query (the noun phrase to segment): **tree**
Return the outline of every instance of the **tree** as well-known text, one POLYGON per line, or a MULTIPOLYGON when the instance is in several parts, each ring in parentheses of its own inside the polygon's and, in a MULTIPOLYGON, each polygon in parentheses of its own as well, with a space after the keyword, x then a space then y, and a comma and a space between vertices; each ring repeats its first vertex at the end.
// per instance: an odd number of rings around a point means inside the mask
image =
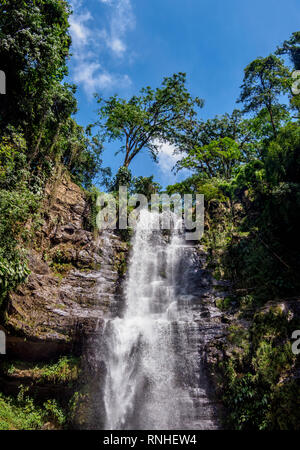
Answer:
POLYGON ((182 181, 166 187, 166 192, 168 195, 179 194, 184 197, 184 194, 196 194, 198 191, 199 186, 203 180, 203 178, 197 174, 194 174, 190 177, 189 177, 182 181))
POLYGON ((110 169, 102 167, 103 159, 102 161, 103 147, 102 142, 95 136, 90 136, 89 130, 85 132, 84 128, 77 124, 73 118, 69 118, 62 126, 60 136, 57 143, 57 156, 59 160, 68 170, 75 182, 82 185, 86 188, 90 188, 93 182, 102 185, 107 184, 107 180, 111 175, 110 169))
POLYGON ((154 176, 146 177, 141 176, 133 179, 133 192, 138 194, 142 194, 146 196, 149 202, 151 199, 151 195, 153 194, 157 194, 161 189, 161 187, 157 182, 153 181, 154 176))
POLYGON ((2 96, 0 106, 0 129, 3 135, 10 141, 17 130, 25 139, 27 160, 33 177, 45 178, 62 164, 66 166, 76 182, 88 187, 96 175, 104 176, 109 175, 108 169, 101 168, 103 147, 97 136, 93 137, 76 124, 71 115, 77 112, 76 86, 62 82, 67 73, 67 62, 69 55, 71 40, 69 33, 69 16, 71 12, 68 2, 63 0, 8 0, 0 3, 0 47, 1 69, 5 72, 7 80, 7 95, 2 96))
POLYGON ((57 145, 59 141, 59 137, 64 129, 64 125, 77 110, 77 102, 74 95, 76 91, 76 86, 65 83, 63 84, 56 82, 44 95, 37 106, 38 110, 41 111, 41 119, 37 125, 33 127, 33 133, 36 137, 36 139, 33 143, 33 148, 29 160, 36 164, 40 163, 45 157, 45 154, 54 157, 57 145), (44 151, 40 151, 42 146, 44 151))
POLYGON ((293 33, 290 39, 284 41, 282 45, 281 46, 277 48, 276 53, 278 55, 287 55, 291 58, 290 59, 294 66, 295 70, 300 70, 300 31, 298 31, 293 33))
POLYGON ((128 167, 135 156, 143 149, 147 149, 155 161, 159 150, 161 142, 176 142, 186 129, 191 127, 196 114, 195 107, 202 107, 203 101, 197 97, 193 99, 185 87, 186 76, 183 72, 164 79, 161 87, 154 90, 148 87, 142 89, 139 96, 134 96, 128 101, 115 96, 105 100, 97 94, 96 96, 99 106, 99 119, 96 123, 99 127, 104 140, 113 141, 118 140, 122 142, 121 151, 125 152, 124 167, 128 167))
POLYGON ((184 168, 194 170, 206 175, 209 179, 218 176, 222 178, 229 179, 231 178, 233 169, 241 160, 242 155, 238 145, 233 139, 226 137, 215 141, 210 142, 209 144, 201 147, 194 147, 189 153, 189 155, 181 160, 178 165, 180 169, 184 168))
POLYGON ((238 102, 244 103, 244 113, 253 112, 261 112, 264 108, 268 113, 273 133, 276 138, 278 127, 284 114, 286 107, 280 104, 278 99, 280 95, 286 93, 289 88, 291 76, 290 71, 284 65, 282 60, 274 55, 271 55, 265 58, 259 58, 251 62, 245 69, 244 79, 241 87, 242 91, 238 102))
POLYGON ((288 55, 291 62, 295 70, 293 74, 293 80, 295 81, 296 91, 291 88, 291 108, 297 110, 299 115, 293 118, 299 118, 300 106, 299 85, 300 87, 300 31, 293 33, 290 39, 283 42, 282 46, 277 48, 276 53, 278 55, 288 55))
POLYGON ((175 167, 178 170, 185 168, 196 172, 205 178, 213 178, 218 176, 227 179, 231 178, 233 169, 242 162, 246 162, 254 156, 256 151, 254 134, 249 127, 248 121, 243 120, 241 112, 235 109, 231 115, 227 114, 210 119, 205 122, 199 122, 195 128, 190 130, 182 139, 178 146, 178 152, 183 152, 188 154, 178 162, 175 167))
POLYGON ((109 190, 112 191, 118 191, 119 187, 121 186, 125 186, 130 190, 132 186, 132 174, 128 167, 122 166, 121 166, 116 174, 113 179, 109 186, 109 190))
POLYGON ((67 73, 66 61, 69 54, 71 39, 68 32, 69 26, 68 19, 70 12, 68 3, 63 0, 7 0, 0 5, 0 51, 1 69, 5 72, 7 81, 7 94, 0 105, 0 125, 3 131, 8 124, 21 127, 30 149, 32 148, 35 138, 33 126, 39 130, 43 125, 48 112, 48 106, 51 102, 51 93, 55 85, 61 81, 67 73))

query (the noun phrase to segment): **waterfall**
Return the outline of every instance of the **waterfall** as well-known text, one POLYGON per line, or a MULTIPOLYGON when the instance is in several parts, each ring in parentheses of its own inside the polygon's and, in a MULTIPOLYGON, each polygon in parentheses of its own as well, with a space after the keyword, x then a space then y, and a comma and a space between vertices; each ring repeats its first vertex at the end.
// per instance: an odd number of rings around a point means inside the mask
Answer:
POLYGON ((197 345, 198 341, 199 327, 194 318, 192 303, 196 288, 195 282, 198 276, 197 253, 193 246, 185 242, 184 236, 180 231, 180 222, 173 216, 172 231, 168 234, 153 229, 161 218, 158 214, 143 210, 140 215, 133 240, 132 252, 126 284, 124 288, 125 308, 121 316, 108 320, 105 327, 103 344, 105 357, 106 375, 104 390, 104 399, 106 419, 106 429, 111 430, 141 429, 145 430, 156 429, 177 429, 214 428, 211 416, 205 418, 207 427, 199 422, 199 407, 201 407, 201 398, 208 399, 201 384, 200 356, 197 345))

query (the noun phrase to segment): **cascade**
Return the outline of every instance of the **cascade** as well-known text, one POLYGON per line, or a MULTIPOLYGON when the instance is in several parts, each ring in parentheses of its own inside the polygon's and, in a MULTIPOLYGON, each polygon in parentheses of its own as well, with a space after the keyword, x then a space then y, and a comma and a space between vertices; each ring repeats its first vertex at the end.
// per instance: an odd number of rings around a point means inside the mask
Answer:
POLYGON ((201 340, 201 315, 205 316, 208 310, 202 311, 200 294, 201 272, 196 247, 185 241, 178 218, 173 214, 171 232, 155 231, 155 226, 161 218, 159 214, 142 210, 135 232, 127 279, 124 288, 125 306, 119 317, 113 317, 107 321, 102 339, 103 343, 106 372, 104 391, 105 419, 105 428, 109 430, 202 429, 218 428, 216 413, 207 396, 207 380, 202 368, 200 346, 208 331, 204 329, 201 340))

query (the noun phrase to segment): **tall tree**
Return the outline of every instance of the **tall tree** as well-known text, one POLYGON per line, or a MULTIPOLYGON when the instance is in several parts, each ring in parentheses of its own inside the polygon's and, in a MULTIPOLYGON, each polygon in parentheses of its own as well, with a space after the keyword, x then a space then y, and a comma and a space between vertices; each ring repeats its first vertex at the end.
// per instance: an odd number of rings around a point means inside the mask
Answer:
POLYGON ((259 58, 253 61, 245 68, 241 94, 238 102, 243 103, 245 113, 252 112, 261 112, 264 108, 268 113, 273 134, 276 138, 278 128, 287 108, 279 102, 280 95, 285 93, 289 90, 291 76, 290 72, 281 59, 273 55, 264 58, 259 58))
POLYGON ((122 143, 120 151, 125 153, 124 164, 127 168, 135 156, 143 149, 147 149, 155 161, 159 150, 161 142, 175 142, 193 123, 196 113, 195 108, 203 106, 203 101, 197 97, 193 98, 186 89, 186 76, 183 72, 164 79, 161 87, 154 90, 148 87, 142 89, 139 96, 134 96, 128 101, 114 96, 105 101, 101 96, 96 95, 99 106, 99 119, 96 124, 100 127, 100 132, 104 140, 113 141, 118 140, 122 143))
POLYGON ((133 192, 145 195, 149 201, 151 200, 151 196, 152 194, 156 194, 161 191, 161 187, 158 183, 153 180, 154 176, 152 175, 153 176, 147 177, 139 176, 133 180, 133 192))
POLYGON ((298 31, 293 33, 290 39, 284 41, 282 45, 281 46, 277 48, 276 53, 278 55, 288 55, 295 69, 296 70, 300 70, 300 31, 298 31))
POLYGON ((228 179, 232 176, 232 172, 235 166, 242 162, 246 162, 253 156, 255 156, 256 149, 254 135, 249 126, 248 121, 243 120, 241 111, 234 110, 232 114, 227 114, 210 119, 205 122, 200 122, 183 137, 178 145, 178 151, 187 154, 175 166, 176 170, 187 169, 194 171, 203 177, 212 178, 217 176, 228 179))
POLYGON ((295 71, 293 74, 293 85, 291 89, 291 108, 296 110, 298 112, 298 116, 294 117, 299 119, 300 115, 300 97, 299 93, 300 87, 300 31, 293 33, 289 40, 285 40, 281 46, 276 49, 276 54, 281 55, 288 55, 289 59, 292 64, 295 71))
POLYGON ((5 72, 7 80, 7 94, 0 105, 0 126, 3 130, 8 124, 20 127, 26 138, 30 148, 34 146, 37 136, 33 135, 33 127, 39 129, 43 127, 48 114, 51 103, 51 95, 55 90, 54 86, 61 81, 67 73, 66 61, 69 54, 71 39, 68 31, 69 27, 68 18, 71 13, 67 2, 63 0, 7 0, 0 3, 0 53, 1 69, 5 72))
POLYGON ((214 141, 212 141, 207 145, 200 147, 194 147, 185 158, 181 159, 177 166, 179 170, 184 168, 193 170, 209 178, 212 178, 218 176, 226 179, 230 179, 234 168, 242 159, 242 155, 238 145, 234 140, 228 137, 227 137, 214 141))

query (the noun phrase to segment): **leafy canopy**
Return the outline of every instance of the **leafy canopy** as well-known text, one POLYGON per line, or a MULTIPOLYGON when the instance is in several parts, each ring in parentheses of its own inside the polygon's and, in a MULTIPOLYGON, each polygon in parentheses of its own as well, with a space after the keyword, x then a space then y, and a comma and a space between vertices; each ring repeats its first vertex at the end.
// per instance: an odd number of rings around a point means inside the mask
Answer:
POLYGON ((245 113, 252 112, 258 113, 264 109, 266 109, 269 115, 269 120, 272 127, 273 135, 276 136, 284 112, 287 108, 279 102, 280 96, 288 91, 291 84, 291 74, 289 70, 284 64, 282 60, 274 55, 270 55, 264 58, 259 58, 251 62, 245 69, 243 83, 241 87, 241 93, 238 102, 243 103, 245 113))
POLYGON ((124 166, 128 167, 135 156, 143 149, 147 149, 155 161, 159 150, 160 142, 176 142, 185 131, 192 126, 196 113, 194 108, 203 106, 203 101, 197 97, 193 98, 187 90, 185 85, 187 76, 183 73, 179 73, 164 79, 161 87, 154 90, 149 86, 141 90, 139 96, 134 96, 128 101, 115 96, 105 100, 97 94, 96 96, 99 106, 99 119, 96 123, 100 128, 100 133, 103 139, 110 142, 118 140, 122 142, 121 151, 125 153, 124 166))
POLYGON ((243 119, 240 111, 235 110, 231 115, 227 114, 210 119, 205 122, 198 122, 196 127, 184 136, 178 147, 180 152, 184 152, 187 156, 183 157, 175 166, 177 170, 185 169, 189 169, 198 173, 207 178, 219 177, 227 179, 231 178, 234 168, 242 162, 248 161, 255 153, 254 139, 254 134, 248 126, 249 124, 243 119))

